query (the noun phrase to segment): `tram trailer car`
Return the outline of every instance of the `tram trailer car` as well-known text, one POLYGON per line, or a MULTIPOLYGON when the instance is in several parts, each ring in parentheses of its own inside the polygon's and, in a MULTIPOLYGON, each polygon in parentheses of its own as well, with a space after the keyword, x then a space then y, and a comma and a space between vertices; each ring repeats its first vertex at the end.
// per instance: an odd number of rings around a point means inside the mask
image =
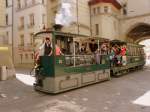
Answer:
POLYGON ((40 32, 36 34, 34 40, 36 47, 38 42, 39 44, 41 40, 46 37, 50 37, 51 38, 52 48, 53 52, 51 56, 39 56, 39 58, 38 67, 36 64, 35 71, 36 82, 34 85, 35 90, 41 91, 49 93, 58 93, 69 90, 85 86, 91 84, 100 82, 108 80, 110 80, 110 67, 109 56, 108 54, 98 55, 99 58, 101 58, 101 62, 95 62, 95 55, 92 54, 94 53, 78 53, 78 45, 82 43, 83 42, 87 44, 88 47, 89 39, 90 41, 97 43, 93 45, 98 49, 100 45, 98 44, 101 44, 106 43, 106 39, 99 38, 94 40, 89 38, 88 36, 79 35, 67 33, 57 32, 51 31, 47 31, 43 32, 40 32), (56 50, 55 45, 58 44, 63 51, 63 55, 58 56, 55 54, 56 50), (71 48, 72 45, 72 50, 71 48))
POLYGON ((126 64, 124 65, 115 65, 111 66, 110 71, 112 76, 118 76, 129 73, 131 71, 132 71, 136 70, 141 69, 144 67, 145 63, 145 55, 143 47, 145 46, 133 43, 129 43, 120 41, 114 41, 111 43, 116 44, 121 46, 124 45, 126 46, 126 64))

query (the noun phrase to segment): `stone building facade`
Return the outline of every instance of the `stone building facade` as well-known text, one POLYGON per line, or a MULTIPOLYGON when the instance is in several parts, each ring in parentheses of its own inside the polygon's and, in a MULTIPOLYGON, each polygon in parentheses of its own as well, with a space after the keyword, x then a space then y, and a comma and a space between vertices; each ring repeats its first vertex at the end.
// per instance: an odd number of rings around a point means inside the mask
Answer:
POLYGON ((33 63, 34 54, 33 53, 33 37, 34 33, 40 31, 45 24, 46 26, 46 12, 45 8, 46 8, 45 0, 13 0, 13 51, 14 57, 13 57, 15 61, 14 61, 16 65, 19 64, 26 64, 33 63))
POLYGON ((4 44, 5 36, 5 10, 6 12, 5 7, 6 9, 5 4, 5 0, 0 0, 0 44, 4 44))

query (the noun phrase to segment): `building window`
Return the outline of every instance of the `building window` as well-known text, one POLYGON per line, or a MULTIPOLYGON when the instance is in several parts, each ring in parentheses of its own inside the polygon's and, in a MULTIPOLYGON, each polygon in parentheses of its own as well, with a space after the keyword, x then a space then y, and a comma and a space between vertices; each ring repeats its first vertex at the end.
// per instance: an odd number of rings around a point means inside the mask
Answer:
POLYGON ((20 35, 20 45, 23 46, 24 46, 24 35, 20 35))
POLYGON ((42 17, 42 24, 45 24, 45 16, 47 15, 43 14, 42 17))
POLYGON ((24 17, 20 17, 20 23, 19 30, 25 29, 24 28, 24 17))
POLYGON ((35 0, 32 0, 32 4, 35 4, 35 0))
POLYGON ((99 35, 99 24, 95 24, 95 31, 96 35, 99 35))
POLYGON ((10 6, 8 4, 8 0, 6 0, 6 7, 10 6))
POLYGON ((126 15, 127 15, 127 4, 125 4, 127 3, 123 4, 123 14, 126 15))
POLYGON ((108 13, 108 6, 104 6, 104 13, 108 13))
POLYGON ((6 33, 6 36, 3 41, 4 41, 4 44, 8 44, 9 34, 8 30, 6 33))
POLYGON ((27 5, 27 0, 25 0, 24 3, 25 3, 25 7, 27 7, 28 3, 27 5))
POLYGON ((9 37, 9 32, 7 30, 6 35, 6 37, 9 37))
POLYGON ((42 4, 46 3, 45 2, 45 0, 42 0, 42 4))
POLYGON ((33 45, 33 33, 30 33, 30 44, 33 45))
POLYGON ((34 59, 34 54, 32 52, 31 57, 31 59, 34 59))
POLYGON ((25 54, 25 59, 28 59, 28 54, 25 54))
POLYGON ((8 25, 9 24, 8 19, 8 14, 6 14, 6 25, 8 25))
POLYGON ((30 20, 30 26, 34 26, 35 22, 34 21, 34 14, 30 14, 29 16, 30 20))
POLYGON ((97 7, 97 13, 100 14, 100 7, 97 7))
POLYGON ((17 3, 17 8, 20 9, 21 7, 21 0, 18 0, 17 3))
POLYGON ((93 8, 93 15, 97 14, 96 13, 96 8, 93 8))

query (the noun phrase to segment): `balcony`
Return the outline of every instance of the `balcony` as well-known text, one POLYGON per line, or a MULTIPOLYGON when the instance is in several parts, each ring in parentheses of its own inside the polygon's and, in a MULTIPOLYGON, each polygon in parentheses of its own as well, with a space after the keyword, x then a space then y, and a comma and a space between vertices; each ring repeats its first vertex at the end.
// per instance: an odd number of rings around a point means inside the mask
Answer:
POLYGON ((24 9, 32 7, 36 5, 41 4, 40 2, 36 1, 32 0, 34 1, 32 1, 28 3, 19 5, 16 7, 16 11, 24 10, 24 9))

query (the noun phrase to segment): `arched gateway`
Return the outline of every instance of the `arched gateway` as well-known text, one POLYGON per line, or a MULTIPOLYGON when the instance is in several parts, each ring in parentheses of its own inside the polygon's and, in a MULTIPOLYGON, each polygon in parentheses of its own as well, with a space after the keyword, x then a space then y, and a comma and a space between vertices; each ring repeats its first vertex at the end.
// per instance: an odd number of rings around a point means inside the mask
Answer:
POLYGON ((122 23, 122 32, 124 36, 125 36, 127 41, 134 42, 138 43, 139 42, 143 40, 150 39, 150 14, 146 14, 144 15, 143 15, 132 17, 125 18, 122 23))

